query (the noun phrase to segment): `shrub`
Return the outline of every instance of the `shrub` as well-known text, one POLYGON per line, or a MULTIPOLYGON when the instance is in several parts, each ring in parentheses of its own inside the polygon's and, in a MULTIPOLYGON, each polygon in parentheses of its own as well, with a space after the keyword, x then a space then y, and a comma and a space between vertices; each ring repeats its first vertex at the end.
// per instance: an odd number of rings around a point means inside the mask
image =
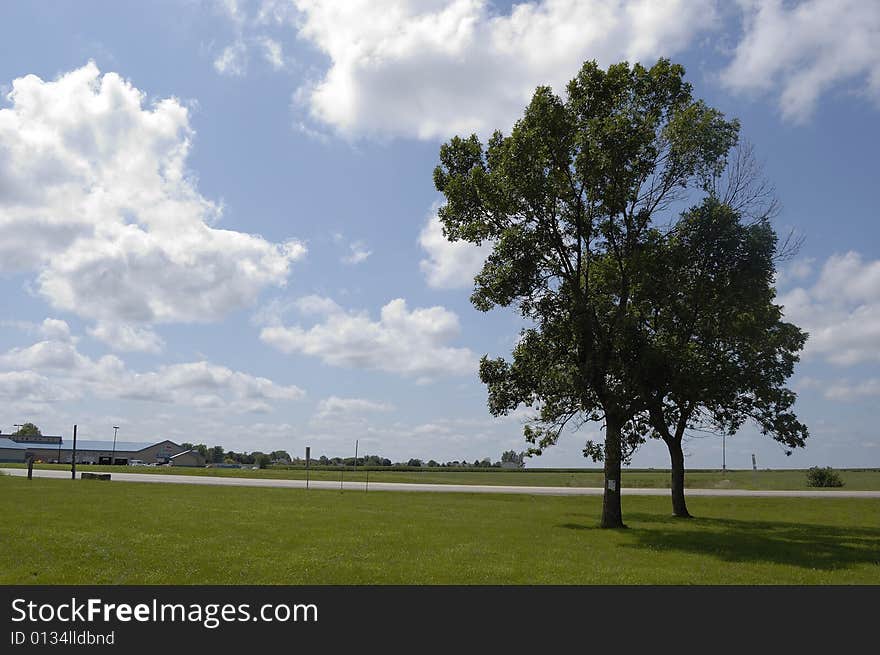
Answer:
POLYGON ((833 471, 831 467, 811 467, 807 472, 807 485, 811 487, 841 487, 845 485, 837 472, 833 471))

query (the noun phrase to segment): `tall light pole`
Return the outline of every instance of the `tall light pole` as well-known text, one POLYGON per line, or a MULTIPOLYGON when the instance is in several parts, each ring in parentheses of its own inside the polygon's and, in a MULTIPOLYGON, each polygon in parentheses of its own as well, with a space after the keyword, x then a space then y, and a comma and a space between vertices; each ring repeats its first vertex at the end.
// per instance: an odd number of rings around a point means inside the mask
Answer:
POLYGON ((722 470, 726 472, 726 454, 725 445, 726 435, 722 432, 722 470))
POLYGON ((117 432, 119 428, 119 426, 113 426, 114 430, 114 437, 113 446, 110 465, 111 464, 112 466, 115 462, 115 452, 116 440, 117 432))

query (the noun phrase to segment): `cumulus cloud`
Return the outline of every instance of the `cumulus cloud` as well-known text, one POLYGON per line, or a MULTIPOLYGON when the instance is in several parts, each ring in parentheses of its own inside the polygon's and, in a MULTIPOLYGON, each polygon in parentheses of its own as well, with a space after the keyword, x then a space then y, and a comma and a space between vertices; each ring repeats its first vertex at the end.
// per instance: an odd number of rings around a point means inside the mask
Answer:
POLYGON ((180 402, 181 396, 197 407, 232 407, 240 411, 269 411, 272 401, 297 400, 304 396, 304 391, 298 387, 279 385, 266 378, 254 376, 204 361, 164 366, 153 372, 131 374, 127 385, 120 393, 121 397, 162 402, 180 402))
POLYGON ((248 42, 257 45, 275 70, 285 67, 281 43, 265 33, 271 28, 291 25, 299 39, 309 43, 328 57, 329 64, 298 88, 293 97, 302 114, 295 120, 304 132, 326 139, 318 124, 344 136, 402 136, 436 140, 473 131, 485 136, 496 128, 509 129, 538 84, 549 84, 559 91, 585 60, 595 59, 603 66, 625 59, 650 64, 661 56, 674 57, 705 35, 723 28, 735 31, 731 58, 720 72, 720 80, 729 90, 776 94, 784 118, 801 122, 809 117, 820 95, 836 87, 850 85, 868 97, 880 100, 880 4, 861 0, 739 0, 735 5, 714 0, 539 0, 516 2, 509 10, 490 0, 353 0, 335 3, 322 0, 263 0, 244 9, 242 2, 228 2, 223 5, 238 37, 218 58, 218 69, 243 70, 248 42))
POLYGON ((814 272, 815 266, 815 258, 800 258, 789 262, 781 267, 777 270, 775 282, 778 287, 782 287, 805 280, 814 272))
POLYGON ((451 242, 444 237, 439 217, 434 211, 419 236, 419 244, 426 252, 428 257, 420 261, 420 268, 425 275, 428 285, 435 288, 463 288, 473 286, 474 277, 481 269, 491 250, 491 245, 486 243, 479 246, 463 241, 451 242))
POLYGON ((783 305, 786 318, 810 333, 804 356, 819 356, 834 364, 845 366, 880 360, 880 260, 867 261, 855 251, 830 256, 823 266, 813 286, 799 286, 781 295, 778 302, 783 305))
POLYGON ((382 307, 379 320, 374 322, 366 312, 346 311, 330 300, 311 296, 303 300, 302 306, 313 315, 318 315, 322 320, 311 327, 272 325, 263 328, 260 337, 267 344, 285 353, 299 353, 319 357, 324 363, 335 366, 378 370, 422 378, 429 378, 444 374, 472 374, 476 369, 476 358, 468 348, 458 348, 447 345, 460 332, 457 314, 439 306, 409 310, 404 299, 394 299, 382 307))
POLYGON ((300 313, 307 315, 327 315, 339 313, 343 311, 341 307, 332 299, 313 294, 296 299, 293 305, 300 313))
POLYGON ((54 403, 72 399, 74 395, 54 383, 47 377, 31 371, 14 371, 10 372, 0 372, 0 400, 9 403, 27 403, 33 405, 41 405, 45 403, 54 403))
MULTIPOLYGON (((291 263, 305 254, 305 245, 293 240, 279 245, 258 236, 214 227, 222 214, 220 207, 200 195, 185 166, 193 135, 187 110, 176 98, 166 98, 145 106, 143 93, 114 72, 102 75, 94 62, 49 82, 32 75, 14 80, 8 97, 11 106, 0 110, 0 269, 36 272, 36 289, 53 307, 104 323, 141 324, 217 320, 229 312, 251 304, 264 287, 285 285, 291 263)), ((147 348, 155 347, 156 340, 146 336, 147 348)), ((109 328, 97 326, 96 335, 106 334, 109 328)))
POLYGON ((69 326, 66 321, 50 318, 46 318, 39 327, 39 331, 41 335, 50 340, 62 342, 70 342, 74 340, 71 334, 69 326))
POLYGON ((826 388, 824 394, 828 399, 851 400, 855 400, 860 398, 880 396, 880 379, 872 378, 859 382, 851 382, 847 380, 841 380, 833 383, 826 388))
POLYGON ((56 336, 0 354, 0 395, 19 393, 18 400, 25 398, 46 403, 61 399, 74 399, 88 396, 167 403, 196 408, 225 408, 234 411, 268 411, 274 402, 301 399, 305 393, 300 387, 277 384, 267 378, 255 376, 205 361, 165 365, 152 371, 138 372, 128 369, 122 360, 112 354, 95 359, 81 353, 76 346, 76 340, 56 327, 56 336))
POLYGON ((780 0, 739 0, 744 13, 744 36, 737 46, 732 60, 722 74, 722 80, 729 89, 779 94, 779 107, 784 117, 800 123, 810 117, 821 94, 835 87, 850 83, 877 102, 880 98, 880 3, 861 0, 808 0, 798 3, 784 3, 780 0))
POLYGON ((331 64, 322 78, 301 87, 295 95, 311 118, 349 136, 368 134, 411 136, 424 139, 445 138, 457 133, 489 133, 496 128, 509 129, 538 84, 551 84, 559 91, 587 58, 607 65, 622 59, 650 61, 677 53, 688 45, 696 35, 714 24, 716 13, 712 0, 621 0, 613 4, 600 0, 543 0, 516 4, 509 13, 499 13, 488 0, 456 0, 426 3, 415 0, 353 0, 335 3, 318 0, 293 0, 300 13, 298 34, 328 56, 331 64))
POLYGON ((393 410, 393 405, 388 403, 378 402, 360 398, 344 398, 332 396, 320 401, 316 409, 315 418, 319 420, 331 418, 348 417, 360 415, 367 413, 386 412, 393 410))
POLYGON ((95 326, 87 330, 90 336, 109 345, 114 351, 133 352, 137 351, 155 353, 160 352, 164 346, 164 342, 152 329, 113 322, 101 321, 95 326))

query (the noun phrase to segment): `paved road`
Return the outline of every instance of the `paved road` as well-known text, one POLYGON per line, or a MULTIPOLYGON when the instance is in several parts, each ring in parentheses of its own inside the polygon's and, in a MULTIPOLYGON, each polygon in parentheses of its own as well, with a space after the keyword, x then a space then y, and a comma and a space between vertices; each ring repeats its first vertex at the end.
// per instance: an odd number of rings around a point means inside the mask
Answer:
MULTIPOLYGON (((488 493, 550 495, 602 495, 603 488, 480 485, 402 483, 370 482, 369 490, 380 491, 436 492, 453 493, 488 493)), ((232 486, 294 488, 305 488, 305 480, 265 479, 229 477, 139 473, 120 473, 114 472, 111 479, 117 481, 232 486)), ((772 490, 688 489, 686 495, 693 496, 796 497, 867 498, 880 498, 880 491, 808 490, 792 490, 788 491, 772 490)), ((310 481, 310 488, 322 489, 360 491, 365 491, 365 482, 346 482, 341 486, 339 482, 325 481, 310 481)), ((667 496, 669 489, 647 488, 623 488, 623 495, 667 496)), ((34 469, 34 477, 65 479, 70 479, 70 471, 34 469)), ((27 476, 27 469, 0 468, 3 473, 15 476, 27 476)))

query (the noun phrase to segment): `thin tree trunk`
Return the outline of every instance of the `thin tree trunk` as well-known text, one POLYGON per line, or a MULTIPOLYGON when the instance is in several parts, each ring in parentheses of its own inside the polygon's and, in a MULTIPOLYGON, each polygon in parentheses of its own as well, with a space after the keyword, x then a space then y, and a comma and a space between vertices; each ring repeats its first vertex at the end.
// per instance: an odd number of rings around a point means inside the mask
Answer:
POLYGON ((671 488, 672 496, 673 516, 684 518, 691 518, 691 514, 688 511, 685 496, 685 479, 684 456, 680 439, 673 437, 666 441, 670 453, 672 469, 671 474, 671 488))
POLYGON ((604 467, 605 481, 601 528, 625 528, 622 518, 621 499, 621 433, 622 423, 615 417, 606 415, 605 453, 604 467))

